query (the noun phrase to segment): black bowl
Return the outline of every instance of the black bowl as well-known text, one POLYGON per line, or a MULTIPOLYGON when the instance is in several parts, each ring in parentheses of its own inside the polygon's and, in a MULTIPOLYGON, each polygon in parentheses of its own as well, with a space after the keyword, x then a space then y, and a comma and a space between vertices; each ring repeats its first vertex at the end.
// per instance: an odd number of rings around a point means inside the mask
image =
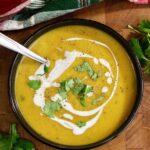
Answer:
POLYGON ((26 41, 24 45, 27 47, 34 41, 43 34, 58 27, 69 25, 80 25, 89 26, 103 31, 107 33, 113 37, 124 47, 132 62, 134 67, 137 79, 137 90, 136 99, 133 107, 131 112, 127 118, 118 129, 109 136, 106 138, 97 142, 91 144, 80 146, 69 146, 56 143, 53 142, 46 139, 42 137, 32 129, 23 117, 20 111, 16 102, 14 86, 17 67, 22 58, 23 57, 19 54, 17 55, 12 66, 9 81, 9 91, 10 99, 12 106, 14 113, 15 111, 16 116, 20 122, 24 127, 30 133, 36 138, 42 142, 56 148, 65 149, 87 149, 96 147, 104 144, 110 141, 119 135, 129 124, 133 119, 136 113, 141 101, 143 93, 143 82, 140 64, 137 58, 134 54, 133 52, 128 45, 128 42, 120 35, 117 32, 103 24, 93 21, 89 20, 77 19, 73 19, 69 20, 64 20, 57 23, 51 24, 41 29, 35 33, 26 41))

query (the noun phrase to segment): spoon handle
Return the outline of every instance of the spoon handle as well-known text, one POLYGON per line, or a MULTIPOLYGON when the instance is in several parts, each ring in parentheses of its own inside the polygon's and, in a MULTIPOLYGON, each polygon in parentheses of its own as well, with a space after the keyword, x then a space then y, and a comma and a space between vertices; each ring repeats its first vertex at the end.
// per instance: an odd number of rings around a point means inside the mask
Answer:
POLYGON ((33 59, 41 63, 46 63, 47 61, 47 60, 33 52, 17 42, 8 37, 1 33, 0 34, 0 45, 14 51, 19 53, 23 55, 33 59))

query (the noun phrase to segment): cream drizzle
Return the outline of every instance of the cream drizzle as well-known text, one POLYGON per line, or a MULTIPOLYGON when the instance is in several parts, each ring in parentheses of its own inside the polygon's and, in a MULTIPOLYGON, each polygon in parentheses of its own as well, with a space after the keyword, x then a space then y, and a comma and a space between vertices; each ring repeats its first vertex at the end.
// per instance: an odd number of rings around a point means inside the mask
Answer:
MULTIPOLYGON (((98 59, 90 55, 76 51, 77 50, 72 51, 66 51, 65 54, 65 59, 61 59, 57 60, 55 65, 51 72, 50 72, 48 77, 47 80, 44 74, 40 79, 42 83, 40 89, 37 90, 34 96, 34 102, 36 105, 41 107, 42 110, 45 104, 45 99, 44 95, 46 88, 53 86, 57 86, 56 85, 54 81, 61 76, 66 69, 74 62, 77 57, 83 57, 92 58, 95 64, 98 64, 98 61, 107 68, 111 75, 113 75, 112 72, 110 65, 107 64, 109 64, 106 60, 102 58, 98 59)), ((65 100, 61 100, 60 102, 63 108, 71 113, 75 115, 82 116, 88 116, 96 114, 96 116, 87 122, 85 126, 81 128, 80 128, 75 124, 69 121, 64 120, 59 118, 55 116, 54 118, 49 118, 59 123, 65 127, 74 131, 72 132, 77 135, 84 133, 87 129, 93 126, 97 121, 101 114, 103 110, 103 109, 111 99, 113 96, 115 92, 117 86, 118 78, 118 63, 113 53, 109 47, 103 43, 96 41, 87 39, 77 38, 69 38, 71 39, 67 39, 64 41, 82 40, 86 40, 102 46, 103 46, 109 50, 113 57, 116 65, 116 78, 114 83, 114 87, 110 96, 102 105, 92 110, 88 111, 82 111, 74 109, 72 105, 69 103, 67 99, 65 100)), ((29 79, 33 78, 37 78, 37 74, 41 74, 41 73, 43 70, 42 64, 35 73, 35 75, 34 76, 30 76, 29 79)), ((59 98, 61 99, 60 95, 58 94, 52 97, 52 100, 55 101, 59 98)))
POLYGON ((86 126, 84 126, 81 128, 79 127, 75 124, 71 122, 61 119, 57 117, 51 118, 53 120, 59 123, 63 126, 69 129, 73 130, 73 134, 78 135, 83 134, 87 129, 91 127, 96 123, 99 118, 101 114, 103 109, 101 109, 95 117, 90 120, 91 121, 86 122, 86 126))
POLYGON ((108 87, 106 86, 103 87, 101 92, 104 93, 106 93, 108 91, 108 87))
MULTIPOLYGON (((97 44, 104 47, 109 50, 109 51, 112 55, 114 59, 115 57, 113 53, 109 47, 105 44, 99 41, 89 39, 83 38, 79 38, 75 37, 77 38, 69 38, 63 41, 81 41, 79 40, 87 41, 97 44)), ((110 66, 111 65, 107 62, 108 61, 103 58, 102 58, 98 60, 100 61, 99 62, 107 68, 110 72, 113 77, 113 74, 110 66)))
POLYGON ((67 119, 73 120, 73 116, 69 114, 65 113, 64 115, 63 113, 63 117, 67 119))

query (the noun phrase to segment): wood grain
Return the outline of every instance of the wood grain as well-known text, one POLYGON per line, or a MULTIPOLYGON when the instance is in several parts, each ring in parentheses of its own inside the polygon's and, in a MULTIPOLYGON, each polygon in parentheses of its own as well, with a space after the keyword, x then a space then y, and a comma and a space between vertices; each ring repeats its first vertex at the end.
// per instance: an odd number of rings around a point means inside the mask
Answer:
MULTIPOLYGON (((126 0, 106 0, 101 3, 68 15, 40 24, 30 28, 19 31, 5 32, 5 34, 19 42, 22 43, 34 32, 45 25, 57 20, 61 20, 65 18, 82 18, 89 19, 104 23, 120 33, 123 36, 127 39, 132 36, 127 28, 127 24, 137 24, 140 20, 145 19, 150 19, 150 9, 148 5, 146 6, 138 5, 134 5, 130 3, 126 0)), ((95 149, 96 150, 150 150, 150 77, 144 76, 145 89, 142 103, 138 112, 134 120, 128 128, 118 137, 111 142, 95 149)), ((0 47, 0 130, 8 133, 10 122, 17 122, 19 132, 21 136, 29 139, 35 143, 37 150, 52 150, 54 149, 38 141, 34 138, 27 132, 24 129, 16 119, 15 115, 12 111, 11 106, 9 102, 8 90, 8 80, 10 68, 16 54, 4 48, 0 47)))

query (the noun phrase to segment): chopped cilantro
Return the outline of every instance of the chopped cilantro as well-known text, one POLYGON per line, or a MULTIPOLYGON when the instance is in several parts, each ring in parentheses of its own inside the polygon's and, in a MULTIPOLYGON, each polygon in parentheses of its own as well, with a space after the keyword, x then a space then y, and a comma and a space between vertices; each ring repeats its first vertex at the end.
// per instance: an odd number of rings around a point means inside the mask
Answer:
POLYGON ((41 81, 39 80, 29 80, 28 82, 28 86, 33 89, 36 90, 38 90, 41 86, 41 81))
POLYGON ((85 99, 87 96, 87 94, 93 91, 93 87, 92 86, 81 83, 80 83, 76 85, 75 86, 73 90, 73 94, 74 93, 79 96, 80 100, 80 104, 85 107, 86 105, 86 103, 85 99))
POLYGON ((88 71, 92 70, 92 69, 88 62, 84 62, 83 64, 79 65, 76 67, 75 68, 76 71, 81 72, 88 71))
POLYGON ((87 96, 87 94, 93 91, 93 87, 89 85, 84 85, 84 87, 82 91, 81 92, 83 93, 80 93, 86 96, 87 96))
POLYGON ((44 73, 48 73, 48 66, 44 65, 44 73))
POLYGON ((94 105, 100 101, 104 99, 104 96, 101 96, 97 98, 92 101, 91 104, 94 105))
POLYGON ((91 77, 91 79, 96 80, 97 80, 100 75, 99 71, 98 73, 94 72, 93 73, 91 77))
POLYGON ((80 99, 80 104, 84 107, 86 107, 86 103, 85 96, 81 96, 80 99))
POLYGON ((80 121, 79 121, 75 124, 80 128, 81 128, 86 125, 86 122, 80 121))
POLYGON ((84 88, 84 84, 82 83, 78 83, 80 84, 76 84, 72 90, 74 94, 79 95, 83 89, 84 88))
POLYGON ((73 79, 69 79, 67 80, 66 80, 60 83, 60 88, 65 90, 66 92, 70 91, 70 90, 74 85, 74 80, 73 79))
POLYGON ((37 76, 42 76, 46 74, 47 72, 48 74, 48 69, 49 71, 48 66, 44 65, 44 73, 42 74, 37 74, 37 76))
POLYGON ((67 93, 63 88, 59 88, 58 91, 59 95, 63 98, 61 99, 66 99, 67 97, 67 93))
POLYGON ((88 94, 89 93, 93 91, 93 87, 89 85, 87 85, 83 83, 82 82, 79 78, 71 78, 69 79, 68 79, 60 83, 60 88, 59 86, 58 92, 62 98, 62 99, 66 99, 67 97, 68 92, 71 91, 76 95, 78 96, 80 100, 80 104, 83 106, 86 106, 86 102, 85 100, 88 94))
POLYGON ((54 113, 60 110, 61 109, 61 105, 60 105, 59 101, 54 101, 56 102, 52 101, 47 101, 45 104, 44 108, 43 109, 43 113, 49 117, 54 117, 54 113))
POLYGON ((60 87, 58 91, 58 92, 63 99, 65 99, 67 96, 67 92, 69 92, 74 86, 74 80, 73 79, 70 79, 66 80, 60 83, 60 87))
POLYGON ((75 71, 82 72, 86 72, 84 71, 88 72, 89 75, 92 80, 96 80, 100 75, 100 74, 95 72, 92 68, 88 62, 84 62, 84 63, 75 67, 75 71))

